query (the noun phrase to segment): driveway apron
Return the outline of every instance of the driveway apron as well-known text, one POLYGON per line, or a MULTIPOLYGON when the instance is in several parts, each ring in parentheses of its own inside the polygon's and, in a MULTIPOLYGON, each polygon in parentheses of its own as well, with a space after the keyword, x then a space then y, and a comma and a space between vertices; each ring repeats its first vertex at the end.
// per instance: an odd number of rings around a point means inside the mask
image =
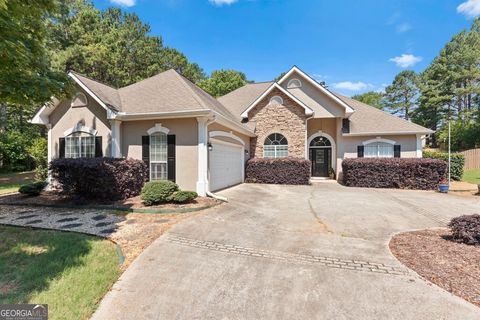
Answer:
POLYGON ((310 186, 282 186, 245 184, 220 192, 231 202, 207 211, 177 225, 168 233, 158 239, 139 256, 103 300, 92 319, 370 319, 479 319, 480 309, 425 281, 398 262, 389 252, 388 244, 391 234, 404 230, 443 226, 449 218, 462 212, 472 213, 480 207, 478 199, 439 195, 432 192, 426 192, 346 188, 335 184, 321 184, 310 186), (425 209, 430 202, 435 202, 431 209, 425 209))

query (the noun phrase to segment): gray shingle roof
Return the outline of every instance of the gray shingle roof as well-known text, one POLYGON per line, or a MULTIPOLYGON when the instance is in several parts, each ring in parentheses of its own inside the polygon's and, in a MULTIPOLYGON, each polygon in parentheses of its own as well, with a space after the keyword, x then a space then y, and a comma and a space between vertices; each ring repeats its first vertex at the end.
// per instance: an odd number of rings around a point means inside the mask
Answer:
POLYGON ((89 78, 83 75, 73 71, 70 72, 75 76, 87 87, 101 100, 108 106, 117 111, 121 111, 121 103, 119 94, 117 89, 112 87, 89 78))
POLYGON ((263 93, 274 83, 272 82, 265 82, 261 83, 256 83, 248 84, 230 93, 219 98, 218 99, 222 104, 228 108, 239 121, 241 120, 241 114, 263 93))
POLYGON ((350 117, 350 134, 377 133, 386 133, 390 132, 411 133, 422 133, 426 134, 433 133, 433 131, 424 127, 398 117, 356 100, 337 93, 333 93, 343 101, 352 107, 355 111, 350 117))
POLYGON ((106 85, 77 73, 72 72, 78 79, 105 103, 117 111, 129 113, 177 112, 182 111, 211 110, 233 121, 238 122, 235 116, 217 100, 174 70, 171 69, 131 85, 118 89, 106 85))
MULTIPOLYGON (((384 133, 432 133, 432 131, 419 125, 413 123, 392 115, 388 113, 371 106, 350 98, 334 92, 331 92, 356 111, 350 117, 351 122, 350 133, 355 134, 384 133)), ((224 96, 218 99, 225 106, 239 119, 242 112, 264 92, 271 86, 273 82, 268 82, 264 83, 258 83, 248 84, 224 96)))

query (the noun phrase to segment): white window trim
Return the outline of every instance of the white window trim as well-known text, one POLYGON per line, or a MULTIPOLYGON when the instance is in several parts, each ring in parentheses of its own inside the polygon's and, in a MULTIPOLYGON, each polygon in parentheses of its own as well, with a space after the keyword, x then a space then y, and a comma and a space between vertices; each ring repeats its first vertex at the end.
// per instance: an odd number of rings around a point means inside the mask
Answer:
POLYGON ((81 132, 89 134, 95 136, 97 135, 97 130, 94 129, 89 127, 84 126, 80 124, 77 124, 76 126, 64 131, 63 136, 66 137, 72 134, 77 132, 81 132))
POLYGON ((374 144, 383 143, 392 145, 392 155, 388 157, 381 157, 380 154, 380 147, 379 149, 377 144, 377 155, 373 157, 372 156, 368 156, 364 151, 364 157, 367 158, 392 158, 395 156, 394 152, 395 152, 393 148, 396 143, 394 140, 384 139, 380 138, 382 137, 376 137, 378 138, 367 140, 362 143, 364 147, 370 145, 370 144, 374 144))
POLYGON ((300 88, 302 87, 302 83, 298 78, 294 78, 290 80, 289 81, 287 85, 288 90, 289 89, 296 88, 300 88), (298 86, 297 84, 293 84, 294 82, 298 82, 298 86))
POLYGON ((263 147, 263 158, 272 159, 281 158, 277 156, 277 148, 280 147, 286 147, 287 149, 287 154, 286 156, 282 156, 282 158, 284 157, 288 157, 289 153, 288 146, 288 141, 287 137, 281 133, 275 132, 271 132, 273 133, 268 134, 264 140, 263 147), (274 135, 272 134, 278 134, 282 135, 285 139, 287 139, 287 144, 285 145, 265 145, 265 141, 270 135, 274 135), (275 147, 274 150, 274 156, 272 157, 266 156, 265 153, 265 146, 271 147, 271 146, 275 147))
POLYGON ((309 151, 310 147, 310 144, 315 138, 320 137, 324 137, 328 139, 330 141, 331 145, 332 152, 331 153, 331 160, 332 168, 336 173, 337 171, 336 165, 337 163, 336 149, 336 145, 335 141, 332 136, 320 130, 316 133, 310 136, 307 141, 306 148, 307 151, 305 156, 306 160, 309 160, 310 155, 309 151))
POLYGON ((164 133, 168 135, 170 131, 168 128, 164 127, 163 127, 161 123, 158 123, 153 127, 148 130, 147 131, 148 135, 151 135, 159 132, 164 133))
MULTIPOLYGON (((88 158, 95 158, 96 149, 96 145, 95 136, 91 134, 87 133, 90 135, 88 136, 77 136, 73 137, 69 135, 64 137, 65 139, 65 158, 73 158, 71 157, 67 157, 67 144, 69 140, 76 139, 78 140, 78 144, 77 145, 79 149, 78 151, 78 155, 80 155, 76 158, 85 158, 85 156, 86 155, 82 154, 82 139, 87 138, 93 138, 93 156, 88 158)), ((73 133, 77 133, 79 132, 75 132, 73 133)))
POLYGON ((280 96, 276 95, 270 98, 272 99, 269 100, 269 104, 276 105, 283 105, 284 101, 282 97, 280 96))
POLYGON ((387 139, 382 139, 384 138, 377 137, 377 138, 364 141, 362 143, 364 146, 372 143, 376 143, 381 142, 393 145, 397 144, 396 143, 396 141, 387 139))

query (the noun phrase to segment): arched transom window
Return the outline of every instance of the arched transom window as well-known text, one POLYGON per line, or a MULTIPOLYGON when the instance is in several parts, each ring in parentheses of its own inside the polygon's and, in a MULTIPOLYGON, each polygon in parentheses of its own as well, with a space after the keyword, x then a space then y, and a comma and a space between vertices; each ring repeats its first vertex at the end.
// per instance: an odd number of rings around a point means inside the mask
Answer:
POLYGON ((91 158, 95 157, 95 136, 92 134, 84 132, 74 132, 65 137, 65 158, 91 158))
POLYGON ((390 158, 394 157, 394 145, 389 143, 383 142, 371 142, 373 143, 369 143, 364 146, 364 157, 371 158, 390 158))
POLYGON ((167 171, 167 134, 162 132, 156 132, 150 135, 150 180, 167 180, 168 176, 167 171))
POLYGON ((273 158, 288 157, 288 142, 286 138, 281 134, 277 133, 273 133, 266 138, 264 144, 264 158, 273 158))
POLYGON ((283 105, 283 101, 282 97, 281 97, 277 95, 278 96, 273 96, 270 100, 270 104, 277 106, 279 105, 283 105))
POLYGON ((310 147, 319 147, 317 148, 326 147, 331 147, 332 145, 329 139, 325 137, 321 136, 314 138, 310 143, 310 147))

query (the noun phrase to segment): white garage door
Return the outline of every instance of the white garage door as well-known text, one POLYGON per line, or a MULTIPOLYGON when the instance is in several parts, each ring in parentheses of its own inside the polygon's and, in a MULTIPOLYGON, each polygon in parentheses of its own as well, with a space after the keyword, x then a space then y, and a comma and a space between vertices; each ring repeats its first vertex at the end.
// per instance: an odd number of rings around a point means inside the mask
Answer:
POLYGON ((243 161, 243 150, 241 146, 237 146, 233 144, 220 142, 213 142, 213 138, 211 141, 213 150, 209 152, 210 183, 211 192, 235 185, 243 182, 243 172, 244 168, 243 161))

